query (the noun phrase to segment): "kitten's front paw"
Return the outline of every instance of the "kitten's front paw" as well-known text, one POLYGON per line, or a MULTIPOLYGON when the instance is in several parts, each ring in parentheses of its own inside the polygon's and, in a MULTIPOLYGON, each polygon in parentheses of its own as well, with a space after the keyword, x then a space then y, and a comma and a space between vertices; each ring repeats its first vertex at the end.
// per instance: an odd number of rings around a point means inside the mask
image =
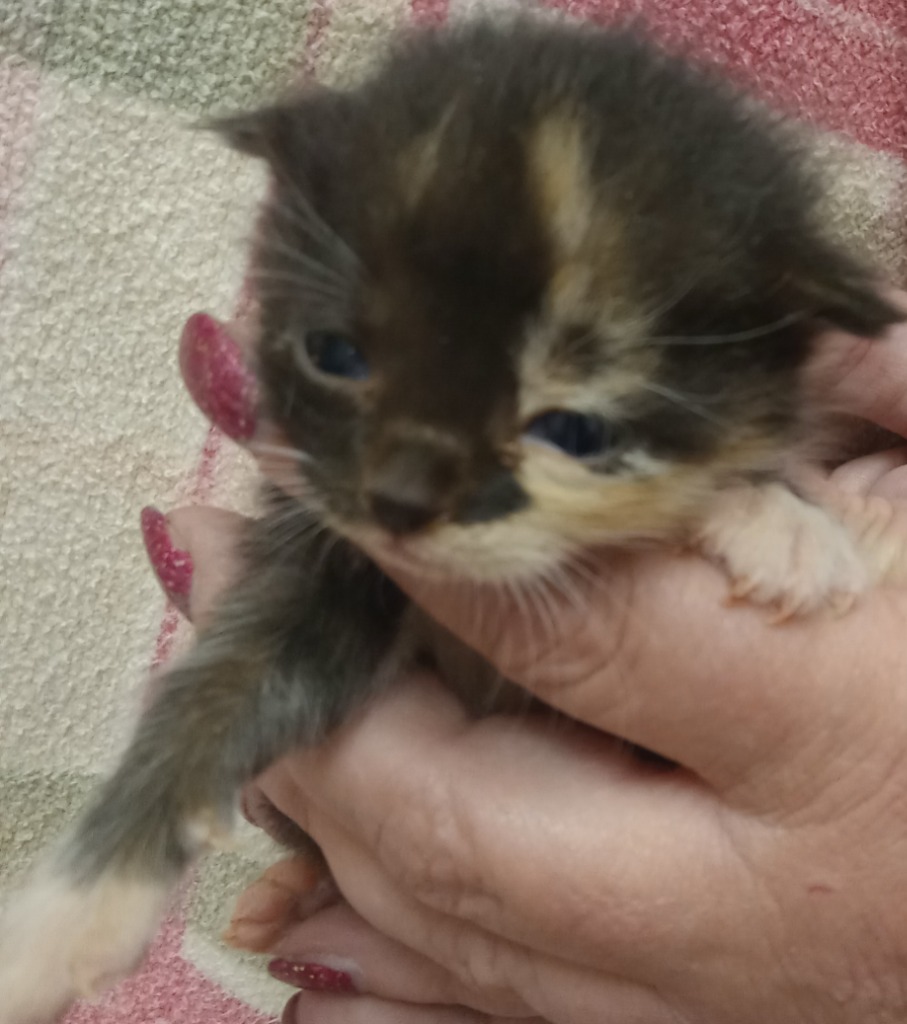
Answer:
POLYGON ((163 883, 106 873, 94 883, 82 885, 68 877, 63 871, 47 866, 20 892, 15 895, 0 921, 0 1024, 51 1024, 78 998, 94 998, 135 970, 154 935, 167 903, 170 887, 163 883))
POLYGON ((698 532, 697 545, 706 556, 722 565, 732 581, 731 596, 776 609, 778 621, 823 610, 844 613, 870 584, 870 574, 849 531, 823 508, 804 501, 780 483, 745 485, 722 491, 698 532))

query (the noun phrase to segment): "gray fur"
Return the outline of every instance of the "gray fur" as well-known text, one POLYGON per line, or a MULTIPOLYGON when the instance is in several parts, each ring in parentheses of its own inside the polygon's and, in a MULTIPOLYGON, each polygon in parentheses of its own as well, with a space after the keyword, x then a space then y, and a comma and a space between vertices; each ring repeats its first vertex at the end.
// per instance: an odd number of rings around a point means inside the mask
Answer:
POLYGON ((312 538, 305 530, 287 540, 286 500, 278 499, 273 513, 248 527, 245 574, 223 603, 215 622, 184 661, 167 675, 156 701, 142 719, 128 750, 77 826, 64 858, 69 869, 80 880, 91 881, 109 869, 171 880, 196 856, 188 825, 201 815, 214 815, 228 827, 240 786, 293 747, 316 743, 351 712, 388 672, 404 601, 399 591, 367 560, 347 544, 325 534, 312 538))

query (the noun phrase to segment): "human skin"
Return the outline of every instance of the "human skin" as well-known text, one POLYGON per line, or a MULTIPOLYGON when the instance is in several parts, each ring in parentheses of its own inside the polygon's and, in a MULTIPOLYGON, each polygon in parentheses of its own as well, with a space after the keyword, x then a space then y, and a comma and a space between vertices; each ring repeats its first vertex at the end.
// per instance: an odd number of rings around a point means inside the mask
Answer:
MULTIPOLYGON (((519 608, 460 587, 395 576, 420 605, 562 716, 471 719, 438 680, 424 673, 406 675, 320 748, 290 756, 264 774, 247 802, 254 808, 268 802, 301 825, 321 846, 341 896, 313 913, 293 915, 269 945, 275 958, 316 966, 299 977, 310 985, 290 1002, 283 1020, 309 1024, 478 1024, 512 1018, 554 1024, 806 1024, 878 1024, 907 1020, 907 689, 907 592, 886 586, 864 596, 848 614, 770 625, 763 611, 726 602, 727 581, 695 555, 654 553, 595 555, 595 583, 585 583, 582 605, 567 599, 529 628, 519 608), (626 740, 676 763, 675 770, 634 756, 626 740)), ((907 433, 907 330, 899 328, 883 343, 831 338, 814 384, 845 409, 898 433, 907 433)), ((191 553, 194 569, 183 605, 194 619, 203 618, 228 576, 237 519, 226 513, 186 508, 168 516, 172 544, 191 553)), ((905 452, 897 449, 844 465, 832 475, 842 503, 883 519, 890 537, 907 528, 905 452)), ((244 917, 268 902, 261 886, 245 895, 244 917)), ((266 470, 280 480, 286 468, 271 461, 266 470)))

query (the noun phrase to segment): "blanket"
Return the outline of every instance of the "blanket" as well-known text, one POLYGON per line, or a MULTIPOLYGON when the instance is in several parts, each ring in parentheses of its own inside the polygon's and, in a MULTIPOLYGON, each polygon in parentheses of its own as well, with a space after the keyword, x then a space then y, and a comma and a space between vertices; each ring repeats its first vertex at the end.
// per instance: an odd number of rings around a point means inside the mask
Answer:
MULTIPOLYGON (((262 171, 189 126, 202 114, 245 107, 271 96, 292 76, 339 82, 352 79, 388 33, 401 23, 459 18, 481 3, 462 0, 0 0, 0 884, 6 883, 68 818, 123 743, 149 668, 163 663, 188 641, 188 629, 163 599, 145 562, 136 519, 141 505, 204 502, 247 508, 249 467, 235 447, 207 427, 182 390, 176 363, 176 342, 183 319, 201 307, 227 319, 242 300, 247 240, 264 186, 262 171)), ((602 23, 640 16, 664 42, 723 65, 729 75, 798 117, 832 171, 833 189, 826 215, 834 231, 864 247, 895 282, 907 275, 907 7, 902 0, 550 0, 536 4, 602 23)), ((272 856, 265 841, 248 836, 236 852, 210 859, 184 894, 141 973, 97 1004, 75 1009, 67 1024, 258 1024, 278 1017, 287 992, 267 977, 260 963, 227 950, 218 940, 233 896, 272 856)))

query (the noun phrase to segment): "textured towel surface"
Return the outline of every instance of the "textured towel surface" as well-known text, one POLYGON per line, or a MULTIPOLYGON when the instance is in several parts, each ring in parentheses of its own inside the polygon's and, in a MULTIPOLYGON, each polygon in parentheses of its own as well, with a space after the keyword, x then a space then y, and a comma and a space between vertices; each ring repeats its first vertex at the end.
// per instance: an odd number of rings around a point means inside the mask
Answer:
MULTIPOLYGON (((293 73, 340 82, 355 75, 381 38, 400 22, 458 17, 488 0, 0 0, 0 694, 0 882, 19 869, 66 817, 123 740, 147 669, 188 639, 145 567, 137 526, 138 508, 152 501, 165 507, 188 500, 243 506, 248 469, 240 455, 204 424, 180 389, 174 345, 184 317, 200 307, 228 317, 241 299, 245 240, 262 186, 261 172, 185 126, 203 111, 232 108, 266 96, 293 73)), ((601 22, 641 14, 664 40, 719 62, 736 78, 810 122, 817 146, 835 166, 835 189, 827 216, 842 235, 864 243, 894 279, 903 281, 907 266, 907 11, 904 0, 550 0, 544 5, 601 22)), ((252 839, 242 852, 211 860, 169 923, 142 974, 100 1003, 72 1013, 69 1024, 250 1024, 278 1017, 285 992, 265 978, 261 965, 226 952, 217 939, 231 897, 268 854, 252 839)))

